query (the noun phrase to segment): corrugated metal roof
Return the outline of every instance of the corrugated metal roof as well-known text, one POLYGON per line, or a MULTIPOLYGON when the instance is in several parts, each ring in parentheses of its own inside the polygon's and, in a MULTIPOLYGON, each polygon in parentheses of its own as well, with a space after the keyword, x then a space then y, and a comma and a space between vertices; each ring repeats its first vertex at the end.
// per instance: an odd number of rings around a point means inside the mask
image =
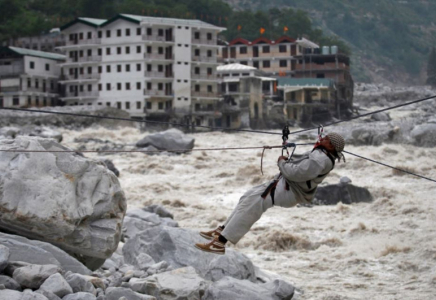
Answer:
POLYGON ((126 14, 120 14, 120 15, 140 22, 149 23, 158 23, 172 25, 194 26, 212 28, 216 29, 225 30, 226 28, 215 26, 215 25, 198 20, 185 19, 167 18, 160 18, 156 17, 142 16, 126 14))
POLYGON ((334 85, 332 80, 323 78, 278 78, 278 86, 284 87, 287 86, 305 86, 324 87, 330 87, 334 85))
POLYGON ((38 57, 55 60, 59 60, 61 61, 66 59, 66 56, 64 55, 53 53, 40 51, 22 48, 13 47, 9 47, 9 49, 21 55, 38 57))
POLYGON ((107 20, 105 19, 101 19, 89 18, 79 17, 78 19, 86 22, 91 23, 97 26, 98 26, 105 22, 107 20))
POLYGON ((224 71, 222 72, 229 71, 247 71, 256 70, 256 68, 254 67, 249 66, 237 63, 233 63, 235 64, 230 64, 219 66, 217 67, 217 71, 224 71))

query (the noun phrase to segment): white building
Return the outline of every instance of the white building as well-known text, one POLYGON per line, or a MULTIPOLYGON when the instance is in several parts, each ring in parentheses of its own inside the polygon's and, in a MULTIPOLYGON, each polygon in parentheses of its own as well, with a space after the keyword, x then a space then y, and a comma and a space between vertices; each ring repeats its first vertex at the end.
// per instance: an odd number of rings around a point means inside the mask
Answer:
POLYGON ((58 85, 58 80, 60 73, 59 62, 65 61, 65 56, 58 54, 39 51, 13 47, 0 47, 0 107, 12 107, 53 106, 57 105, 59 96, 58 85))
POLYGON ((218 80, 216 73, 218 47, 217 42, 217 33, 225 29, 197 20, 170 19, 120 14, 108 20, 79 18, 61 27, 62 32, 66 38, 66 45, 60 48, 67 55, 67 61, 62 66, 62 82, 65 86, 66 94, 62 99, 69 105, 103 105, 116 107, 126 110, 133 117, 147 117, 147 119, 182 119, 187 122, 194 122, 198 125, 213 125, 218 97, 218 80))

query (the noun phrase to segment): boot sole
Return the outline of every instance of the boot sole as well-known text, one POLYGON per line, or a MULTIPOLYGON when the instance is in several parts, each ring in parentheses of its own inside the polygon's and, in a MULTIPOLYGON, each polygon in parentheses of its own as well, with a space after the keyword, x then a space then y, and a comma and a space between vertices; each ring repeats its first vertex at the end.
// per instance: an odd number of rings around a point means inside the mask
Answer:
POLYGON ((195 246, 196 248, 205 252, 206 252, 219 255, 225 255, 225 251, 223 252, 218 252, 207 250, 203 248, 199 247, 196 245, 195 246))

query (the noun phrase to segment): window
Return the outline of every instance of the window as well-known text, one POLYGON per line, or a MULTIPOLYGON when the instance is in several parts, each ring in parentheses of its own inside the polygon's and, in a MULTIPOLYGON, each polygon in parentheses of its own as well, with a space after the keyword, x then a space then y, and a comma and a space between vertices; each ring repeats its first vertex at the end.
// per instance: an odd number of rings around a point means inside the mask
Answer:
POLYGON ((107 83, 106 86, 106 90, 109 91, 111 90, 111 86, 110 83, 107 83))
POLYGON ((83 32, 80 32, 79 35, 79 39, 82 40, 83 40, 84 36, 83 32))
POLYGON ((152 70, 152 65, 151 64, 147 64, 147 72, 151 72, 152 70))
POLYGON ((194 52, 195 57, 196 56, 200 56, 200 49, 195 49, 194 52))
POLYGON ((286 52, 287 48, 286 50, 287 46, 285 45, 279 45, 279 52, 282 53, 286 52))
POLYGON ((240 54, 247 54, 247 48, 248 47, 244 46, 239 48, 240 52, 240 54))
POLYGON ((163 47, 158 47, 158 54, 163 54, 163 47))
POLYGON ((212 33, 207 33, 207 38, 208 40, 212 40, 212 33))
POLYGON ((163 36, 164 34, 164 33, 163 29, 158 29, 158 36, 163 36))
POLYGON ((163 83, 158 83, 158 90, 163 90, 163 83))
POLYGON ((117 29, 117 37, 121 37, 121 29, 117 29))
POLYGON ((125 30, 125 34, 126 36, 130 36, 130 28, 126 28, 125 30))
POLYGON ((50 81, 50 88, 53 92, 54 90, 54 82, 52 81, 50 81))
POLYGON ((118 109, 122 109, 122 103, 121 102, 117 102, 117 107, 118 109))
POLYGON ((111 55, 111 48, 106 48, 106 55, 111 55))
POLYGON ((98 73, 101 74, 102 72, 102 66, 98 66, 98 73))
POLYGON ((263 46, 262 49, 263 53, 269 53, 270 51, 270 47, 268 46, 263 46))
POLYGON ((136 46, 136 51, 137 53, 141 53, 141 46, 136 46))
POLYGON ((98 38, 102 38, 102 31, 98 31, 98 38))
POLYGON ((141 71, 141 64, 136 64, 136 69, 137 71, 141 71))
POLYGON ((136 102, 136 107, 137 109, 141 109, 141 102, 139 101, 136 102))
POLYGON ((88 49, 87 51, 87 55, 88 57, 92 56, 92 49, 88 49))
POLYGON ((207 68, 207 75, 212 75, 212 68, 207 68))
POLYGON ((262 63, 263 68, 269 68, 270 66, 270 61, 263 61, 263 65, 262 63))
POLYGON ((50 65, 49 64, 45 64, 45 70, 48 71, 50 70, 50 65))
MULTIPOLYGON (((28 106, 31 106, 31 96, 28 96, 28 106)), ((1 106, 3 99, 0 99, 0 107, 3 107, 1 106)))
POLYGON ((117 47, 117 54, 121 54, 121 47, 117 47))
POLYGON ((35 101, 35 105, 38 106, 39 106, 39 98, 40 97, 36 96, 35 101))
POLYGON ((152 47, 151 46, 147 46, 147 53, 151 54, 152 52, 152 47))
POLYGON ((152 88, 152 83, 151 82, 147 82, 147 90, 151 90, 152 88))
POLYGON ((152 28, 147 28, 147 35, 150 36, 152 35, 152 28))
POLYGON ((92 85, 89 84, 88 87, 88 91, 92 91, 92 85))
POLYGON ((87 39, 92 39, 92 32, 88 32, 87 35, 87 39))
POLYGON ((130 109, 130 102, 125 102, 125 107, 126 109, 130 109))
POLYGON ((146 108, 148 109, 152 109, 152 102, 147 101, 146 104, 146 108))
POLYGON ((87 73, 90 74, 92 74, 92 67, 88 67, 87 69, 87 73))
POLYGON ((111 67, 112 66, 108 65, 106 67, 106 72, 109 73, 111 72, 111 67))
POLYGON ((200 39, 200 32, 195 32, 194 35, 195 40, 196 39, 200 39))
POLYGON ((130 72, 130 64, 126 64, 125 68, 126 66, 126 72, 130 72))
POLYGON ((74 34, 70 34, 69 36, 69 40, 72 41, 74 40, 74 34))
POLYGON ((35 88, 39 88, 39 83, 38 79, 35 79, 35 88))
POLYGON ((248 62, 246 61, 241 61, 240 64, 244 65, 248 65, 248 62))
POLYGON ((280 60, 279 63, 280 67, 287 67, 287 60, 280 60))
POLYGON ((194 72, 194 74, 200 74, 200 68, 199 67, 195 67, 194 72))
POLYGON ((141 28, 137 28, 136 30, 136 34, 139 35, 141 35, 141 28))
POLYGON ((83 50, 80 50, 79 53, 79 57, 83 57, 84 55, 84 54, 83 50))
POLYGON ((18 106, 19 104, 19 96, 17 95, 13 95, 13 104, 14 106, 18 106))
POLYGON ((130 90, 130 82, 126 82, 125 84, 126 90, 130 90))
POLYGON ((122 88, 122 84, 121 83, 117 83, 117 90, 121 90, 122 88))
POLYGON ((207 91, 211 93, 212 91, 213 93, 213 90, 212 85, 208 85, 207 87, 207 91))
POLYGON ((106 32, 106 38, 110 38, 111 36, 111 32, 112 31, 108 30, 106 32))
POLYGON ((98 84, 98 90, 101 91, 102 91, 102 84, 98 84))
POLYGON ((106 106, 109 107, 111 106, 111 103, 110 102, 106 102, 106 106))
POLYGON ((35 63, 32 61, 30 61, 30 69, 34 69, 35 67, 35 63))
POLYGON ((126 54, 130 54, 130 47, 128 46, 125 48, 126 54))
POLYGON ((117 65, 117 72, 122 72, 122 66, 121 65, 117 65))
POLYGON ((198 92, 200 91, 200 85, 196 84, 198 85, 195 85, 195 91, 198 92))
POLYGON ((163 102, 159 102, 158 104, 158 108, 159 110, 163 110, 163 102))
POLYGON ((98 56, 102 56, 102 50, 100 47, 98 50, 98 56))
POLYGON ((212 50, 208 50, 207 52, 207 56, 210 57, 212 57, 212 50))
POLYGON ((158 72, 163 72, 163 65, 158 65, 158 72))
POLYGON ((84 90, 84 89, 83 85, 80 85, 80 92, 83 92, 84 90))
POLYGON ((31 87, 31 80, 29 77, 27 80, 27 87, 31 87))
POLYGON ((141 82, 137 82, 136 85, 137 90, 140 90, 141 88, 141 82))
POLYGON ((253 63, 253 67, 258 68, 259 68, 259 62, 258 61, 254 61, 253 63))

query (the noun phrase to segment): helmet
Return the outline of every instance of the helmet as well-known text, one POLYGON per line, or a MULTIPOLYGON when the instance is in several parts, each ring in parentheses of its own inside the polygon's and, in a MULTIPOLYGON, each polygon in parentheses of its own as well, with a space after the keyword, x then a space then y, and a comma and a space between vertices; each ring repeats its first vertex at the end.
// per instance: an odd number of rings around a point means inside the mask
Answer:
POLYGON ((338 158, 340 159, 341 155, 344 159, 345 162, 345 157, 343 156, 342 151, 344 150, 345 142, 344 138, 339 134, 333 132, 326 135, 329 137, 330 142, 334 147, 337 153, 338 158))

